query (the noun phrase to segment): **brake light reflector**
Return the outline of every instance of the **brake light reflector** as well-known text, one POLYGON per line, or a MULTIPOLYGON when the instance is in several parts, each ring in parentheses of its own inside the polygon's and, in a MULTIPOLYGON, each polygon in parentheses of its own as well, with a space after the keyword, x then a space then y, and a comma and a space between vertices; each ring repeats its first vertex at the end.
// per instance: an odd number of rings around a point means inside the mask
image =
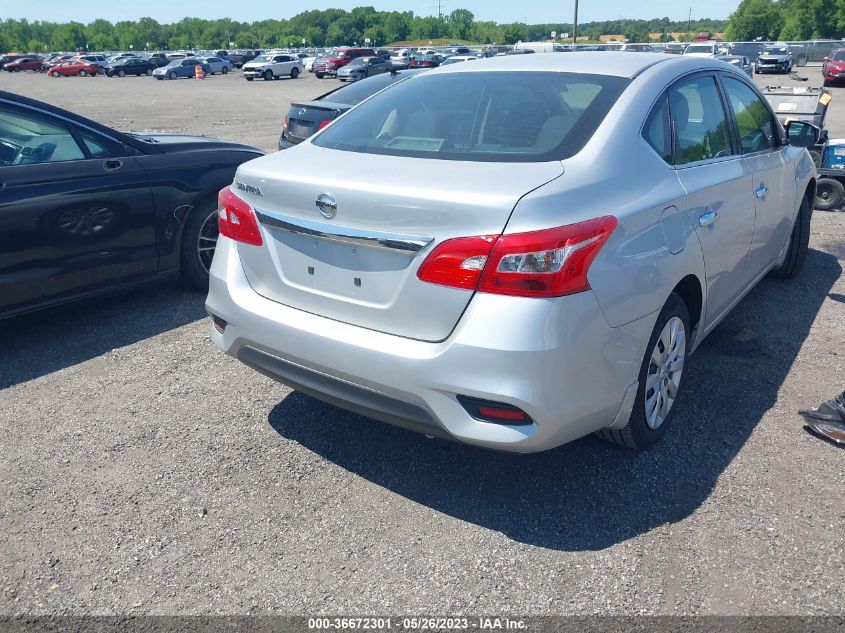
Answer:
POLYGON ((591 264, 618 224, 616 217, 606 216, 597 219, 545 230, 494 237, 484 236, 452 239, 442 243, 428 256, 419 269, 418 276, 422 281, 494 294, 531 297, 557 297, 589 290, 587 275, 591 264))
POLYGON ((249 204, 234 194, 229 187, 225 187, 218 193, 218 227, 221 234, 233 240, 252 245, 261 246, 263 242, 255 215, 249 204))

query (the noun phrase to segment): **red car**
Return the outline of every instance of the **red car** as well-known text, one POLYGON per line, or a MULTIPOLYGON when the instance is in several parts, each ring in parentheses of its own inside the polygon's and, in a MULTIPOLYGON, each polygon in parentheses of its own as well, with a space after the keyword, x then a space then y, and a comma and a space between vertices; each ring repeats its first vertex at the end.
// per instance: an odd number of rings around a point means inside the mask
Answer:
POLYGON ((845 49, 839 49, 832 52, 829 56, 824 58, 822 70, 824 86, 829 86, 835 82, 840 80, 845 79, 845 49))
POLYGON ((52 67, 48 70, 48 74, 53 77, 68 76, 94 76, 102 72, 101 68, 97 65, 80 60, 72 60, 52 67))
POLYGON ((312 68, 317 78, 321 79, 327 76, 337 77, 337 70, 346 65, 356 58, 368 56, 375 56, 375 52, 371 49, 365 48, 349 48, 336 51, 327 56, 318 58, 314 63, 312 68))
POLYGON ((10 72, 17 72, 29 70, 32 71, 39 71, 43 61, 41 57, 37 56, 24 56, 3 65, 3 69, 10 72))

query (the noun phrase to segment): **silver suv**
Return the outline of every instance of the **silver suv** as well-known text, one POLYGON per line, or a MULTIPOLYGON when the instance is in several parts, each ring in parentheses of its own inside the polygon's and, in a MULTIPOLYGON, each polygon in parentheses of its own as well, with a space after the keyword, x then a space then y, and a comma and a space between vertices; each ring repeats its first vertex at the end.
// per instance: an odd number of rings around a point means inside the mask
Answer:
POLYGON ((631 448, 650 447, 667 431, 684 384, 689 354, 764 275, 787 279, 799 273, 806 255, 816 172, 805 146, 818 141, 819 129, 793 120, 786 131, 745 73, 722 62, 702 57, 603 52, 503 57, 427 71, 374 95, 297 147, 240 165, 233 184, 219 193, 220 240, 212 263, 207 308, 213 319, 212 339, 221 349, 268 376, 336 405, 419 431, 492 448, 526 452, 547 449, 593 432, 631 448))

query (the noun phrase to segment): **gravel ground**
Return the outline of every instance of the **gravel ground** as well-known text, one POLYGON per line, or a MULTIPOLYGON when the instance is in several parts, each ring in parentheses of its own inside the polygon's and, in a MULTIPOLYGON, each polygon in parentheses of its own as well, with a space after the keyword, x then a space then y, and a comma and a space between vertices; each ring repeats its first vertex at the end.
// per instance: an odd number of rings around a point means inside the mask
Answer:
MULTIPOLYGON (((799 279, 788 282, 763 281, 709 337, 689 364, 690 378, 671 433, 654 450, 635 454, 590 437, 547 453, 511 456, 425 438, 332 408, 272 382, 220 353, 210 342, 202 295, 166 285, 5 322, 0 340, 0 614, 240 614, 255 613, 722 614, 844 614, 845 452, 806 435, 795 410, 818 402, 845 387, 845 213, 815 213, 808 262, 799 279)), ((273 149, 288 101, 316 96, 336 84, 307 76, 294 81, 245 83, 238 74, 199 81, 158 82, 148 78, 49 79, 42 76, 2 74, 0 88, 42 98, 123 129, 204 133, 273 149)), ((828 123, 832 136, 845 136, 845 101, 836 93, 828 123)), ((816 83, 818 69, 803 70, 816 83)))

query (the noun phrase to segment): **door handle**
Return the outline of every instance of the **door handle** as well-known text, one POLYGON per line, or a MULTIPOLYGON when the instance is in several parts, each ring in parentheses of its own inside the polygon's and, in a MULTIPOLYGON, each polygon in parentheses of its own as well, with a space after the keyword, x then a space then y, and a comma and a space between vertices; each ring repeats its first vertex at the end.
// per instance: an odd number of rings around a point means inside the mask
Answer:
POLYGON ((714 223, 718 219, 718 215, 715 211, 711 211, 700 216, 698 220, 700 226, 705 227, 710 225, 714 223))
POLYGON ((762 185, 756 189, 755 194, 756 198, 760 199, 764 198, 767 192, 767 189, 765 185, 762 185))
POLYGON ((104 162, 105 169, 110 170, 115 170, 120 168, 123 164, 122 160, 114 159, 109 159, 104 162))

